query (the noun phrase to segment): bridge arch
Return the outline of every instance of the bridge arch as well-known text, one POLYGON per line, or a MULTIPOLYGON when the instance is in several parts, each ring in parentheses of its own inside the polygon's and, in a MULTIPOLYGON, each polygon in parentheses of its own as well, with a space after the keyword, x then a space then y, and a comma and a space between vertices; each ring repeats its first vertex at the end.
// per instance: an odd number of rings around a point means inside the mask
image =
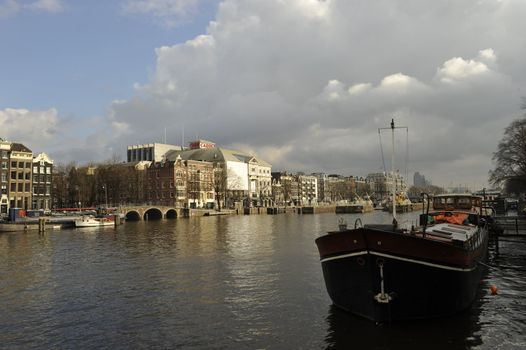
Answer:
POLYGON ((157 208, 153 207, 155 208, 150 208, 146 210, 145 210, 143 218, 145 220, 160 220, 163 218, 163 214, 161 210, 158 208, 157 208))
POLYGON ((139 212, 135 210, 129 210, 125 215, 126 222, 127 221, 139 221, 141 220, 141 216, 139 212))
POLYGON ((177 211, 174 209, 169 209, 166 211, 165 218, 168 219, 176 219, 177 217, 177 211))

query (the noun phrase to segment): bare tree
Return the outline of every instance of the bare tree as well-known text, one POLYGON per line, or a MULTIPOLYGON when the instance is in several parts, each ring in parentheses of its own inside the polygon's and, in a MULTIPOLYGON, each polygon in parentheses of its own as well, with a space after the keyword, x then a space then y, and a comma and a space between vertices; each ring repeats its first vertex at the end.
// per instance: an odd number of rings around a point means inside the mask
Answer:
POLYGON ((214 173, 213 188, 215 193, 216 199, 218 206, 218 210, 221 210, 221 204, 226 199, 227 189, 227 182, 228 178, 226 169, 218 163, 214 168, 214 173))
POLYGON ((496 151, 493 155, 493 160, 495 163, 495 168, 489 172, 489 179, 492 184, 499 186, 504 185, 507 190, 512 190, 512 192, 526 192, 526 113, 522 118, 514 121, 505 129, 503 137, 499 143, 496 151))

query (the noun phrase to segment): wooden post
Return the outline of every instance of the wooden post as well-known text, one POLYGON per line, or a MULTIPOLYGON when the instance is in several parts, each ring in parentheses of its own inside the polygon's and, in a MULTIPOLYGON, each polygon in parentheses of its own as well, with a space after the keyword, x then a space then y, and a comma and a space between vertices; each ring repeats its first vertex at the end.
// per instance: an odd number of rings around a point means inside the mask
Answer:
POLYGON ((44 218, 39 218, 39 232, 43 232, 45 231, 46 223, 46 219, 44 218))
POLYGON ((120 216, 117 214, 115 214, 114 217, 114 226, 116 227, 120 225, 120 216))

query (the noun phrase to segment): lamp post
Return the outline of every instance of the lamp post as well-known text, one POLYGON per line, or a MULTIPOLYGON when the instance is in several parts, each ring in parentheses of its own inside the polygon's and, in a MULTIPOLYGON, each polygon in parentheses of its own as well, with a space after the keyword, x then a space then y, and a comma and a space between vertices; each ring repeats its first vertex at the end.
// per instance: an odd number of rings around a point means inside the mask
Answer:
POLYGON ((105 206, 107 210, 108 207, 108 200, 107 185, 105 184, 102 186, 105 192, 105 206))

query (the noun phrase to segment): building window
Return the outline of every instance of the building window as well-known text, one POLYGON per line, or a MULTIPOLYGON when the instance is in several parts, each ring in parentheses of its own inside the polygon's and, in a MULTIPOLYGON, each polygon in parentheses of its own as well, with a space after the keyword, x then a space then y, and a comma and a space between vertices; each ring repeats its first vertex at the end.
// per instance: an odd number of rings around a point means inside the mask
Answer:
POLYGON ((17 168, 17 162, 16 161, 12 161, 11 164, 11 168, 17 168))
POLYGON ((10 191, 12 192, 16 192, 16 183, 12 183, 10 187, 10 191))
POLYGON ((33 169, 33 173, 38 173, 38 166, 34 166, 33 169))
POLYGON ((23 184, 22 183, 18 183, 18 192, 23 192, 23 184))

